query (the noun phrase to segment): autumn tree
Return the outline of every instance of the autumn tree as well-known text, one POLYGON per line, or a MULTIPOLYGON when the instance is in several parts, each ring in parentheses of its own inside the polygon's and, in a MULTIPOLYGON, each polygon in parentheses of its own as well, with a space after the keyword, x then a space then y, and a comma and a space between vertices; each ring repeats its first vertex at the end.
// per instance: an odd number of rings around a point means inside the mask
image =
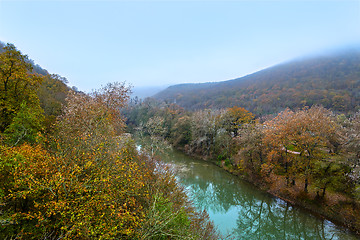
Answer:
POLYGON ((187 115, 182 115, 177 118, 177 120, 171 130, 171 137, 172 141, 175 146, 185 147, 185 145, 189 144, 191 140, 191 118, 187 115))
POLYGON ((62 114, 63 106, 65 104, 65 100, 67 96, 67 94, 70 89, 66 84, 68 83, 67 79, 57 74, 48 74, 43 77, 43 81, 37 90, 37 94, 39 98, 41 107, 44 111, 45 118, 44 123, 47 132, 51 131, 51 126, 55 123, 56 117, 62 114))
POLYGON ((124 127, 122 118, 117 120, 119 109, 124 104, 127 98, 116 94, 128 91, 120 84, 106 86, 104 91, 99 91, 92 95, 88 95, 72 92, 67 99, 67 105, 62 116, 58 121, 56 134, 49 143, 52 147, 51 154, 40 146, 31 146, 23 145, 13 149, 7 149, 1 156, 1 168, 9 179, 2 182, 7 183, 10 191, 3 185, 3 195, 1 201, 6 207, 6 221, 15 222, 7 227, 17 234, 34 234, 32 238, 39 238, 40 233, 48 232, 64 238, 99 238, 110 239, 115 237, 133 235, 144 213, 140 202, 148 202, 143 180, 146 175, 146 169, 136 158, 135 150, 127 145, 124 137, 118 137, 119 131, 124 127))
POLYGON ((294 174, 292 170, 294 163, 292 160, 292 156, 289 151, 292 147, 292 143, 289 138, 288 131, 286 131, 293 127, 289 124, 290 120, 294 118, 295 113, 289 109, 284 110, 286 111, 281 112, 278 116, 271 120, 264 123, 264 136, 263 140, 264 144, 269 150, 267 157, 269 162, 265 165, 266 167, 271 166, 275 168, 279 174, 285 174, 288 184, 290 178, 294 178, 294 174))
POLYGON ((346 160, 345 164, 351 167, 351 171, 349 175, 353 182, 356 183, 355 192, 356 197, 360 199, 360 140, 360 111, 347 118, 343 115, 338 116, 338 120, 341 122, 342 126, 341 133, 342 139, 341 146, 341 150, 344 155, 346 160))
POLYGON ((200 153, 206 156, 210 156, 214 146, 216 139, 217 134, 220 127, 220 123, 219 118, 220 120, 221 111, 217 110, 212 110, 209 109, 205 110, 201 110, 193 113, 191 117, 191 137, 190 148, 189 150, 193 153, 195 152, 200 153))
POLYGON ((233 106, 235 107, 229 108, 226 110, 226 114, 224 115, 222 120, 225 128, 229 133, 234 133, 232 134, 236 137, 238 134, 239 129, 245 124, 249 123, 253 121, 255 117, 252 113, 241 107, 233 106))
POLYGON ((160 153, 164 153, 164 150, 169 148, 170 146, 166 140, 165 137, 166 131, 167 133, 165 126, 164 128, 165 121, 163 117, 159 116, 154 116, 150 118, 149 118, 144 127, 140 126, 137 129, 140 134, 141 138, 146 141, 146 144, 143 146, 152 159, 158 154, 160 153))
POLYGON ((27 56, 22 54, 13 44, 8 44, 4 47, 4 51, 0 55, 0 132, 4 132, 7 127, 9 126, 19 110, 22 103, 26 103, 27 108, 31 108, 38 112, 39 106, 39 100, 36 91, 42 79, 42 77, 32 73, 32 66, 27 56))
POLYGON ((235 140, 236 145, 238 150, 234 158, 234 165, 239 168, 243 171, 249 173, 249 175, 256 175, 256 176, 260 175, 260 172, 262 164, 265 163, 266 155, 264 146, 263 141, 263 128, 262 124, 248 124, 242 128, 238 136, 235 140))
POLYGON ((292 174, 298 173, 304 177, 304 190, 306 192, 313 169, 314 163, 321 160, 326 157, 332 147, 332 143, 328 140, 336 135, 336 130, 337 126, 331 112, 321 107, 315 106, 294 112, 287 110, 280 113, 277 117, 270 121, 265 122, 265 132, 264 143, 272 149, 268 157, 270 161, 274 160, 285 168, 285 172, 288 172, 290 166, 292 174))

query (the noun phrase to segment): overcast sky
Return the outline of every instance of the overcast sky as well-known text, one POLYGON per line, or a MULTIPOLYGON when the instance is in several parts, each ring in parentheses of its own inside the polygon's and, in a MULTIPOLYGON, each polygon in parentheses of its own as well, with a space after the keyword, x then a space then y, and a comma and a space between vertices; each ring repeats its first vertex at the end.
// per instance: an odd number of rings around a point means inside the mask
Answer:
POLYGON ((0 41, 13 43, 21 51, 51 73, 57 73, 67 78, 71 84, 84 91, 98 88, 108 82, 125 81, 135 86, 147 86, 179 83, 220 81, 240 77, 275 64, 297 57, 324 50, 360 43, 360 0, 352 1, 343 0, 335 1, 172 1, 70 1, 32 1, 0 0, 0 41))

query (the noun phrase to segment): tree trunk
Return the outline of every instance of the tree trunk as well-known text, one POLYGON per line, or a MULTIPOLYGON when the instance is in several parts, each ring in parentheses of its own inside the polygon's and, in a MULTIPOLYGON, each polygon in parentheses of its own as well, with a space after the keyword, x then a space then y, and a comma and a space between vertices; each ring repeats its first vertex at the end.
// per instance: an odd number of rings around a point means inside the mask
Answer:
POLYGON ((322 197, 324 197, 325 196, 326 186, 325 184, 323 188, 322 197))

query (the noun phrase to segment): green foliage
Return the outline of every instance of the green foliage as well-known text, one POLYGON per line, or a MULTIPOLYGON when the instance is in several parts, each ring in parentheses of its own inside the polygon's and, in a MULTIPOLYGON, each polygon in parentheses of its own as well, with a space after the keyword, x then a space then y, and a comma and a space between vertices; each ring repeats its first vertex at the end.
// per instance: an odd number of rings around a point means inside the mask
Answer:
POLYGON ((179 116, 179 117, 175 123, 171 130, 171 134, 170 138, 173 140, 173 144, 180 147, 184 147, 186 145, 190 143, 192 134, 191 133, 191 120, 189 116, 185 115, 183 116, 179 116))
POLYGON ((43 111, 38 105, 37 109, 29 107, 24 101, 20 106, 20 108, 15 117, 14 117, 12 122, 4 132, 5 140, 8 144, 13 145, 21 144, 25 142, 34 143, 39 136, 39 132, 43 131, 43 122, 44 118, 43 111))
POLYGON ((218 239, 219 237, 213 225, 209 220, 208 215, 204 212, 199 213, 188 201, 185 191, 177 182, 171 169, 163 163, 154 159, 149 159, 151 160, 147 163, 150 168, 154 169, 147 180, 148 186, 152 186, 148 189, 152 198, 147 208, 146 219, 138 231, 139 235, 139 239, 203 239, 218 239))
POLYGON ((0 132, 3 132, 9 126, 19 110, 22 103, 25 102, 28 108, 32 108, 37 112, 39 108, 39 103, 45 115, 44 123, 46 132, 50 131, 50 130, 55 121, 56 117, 60 115, 62 110, 62 106, 65 102, 65 100, 69 88, 66 84, 68 80, 56 74, 50 74, 39 66, 34 64, 34 62, 15 48, 15 46, 11 44, 6 45, 1 45, 0 58, 0 132))
POLYGON ((38 109, 39 102, 36 91, 43 78, 36 74, 32 74, 32 65, 30 64, 27 56, 22 54, 12 44, 8 44, 4 47, 4 51, 0 55, 0 132, 4 132, 7 127, 11 124, 13 119, 19 110, 22 103, 25 102, 27 106, 34 109, 38 109))
POLYGON ((329 161, 319 161, 315 163, 313 176, 315 181, 315 185, 322 191, 322 197, 324 197, 327 189, 331 189, 337 192, 343 192, 351 194, 354 189, 354 186, 349 178, 348 174, 351 170, 350 167, 344 164, 339 164, 334 158, 329 161))
POLYGON ((147 216, 146 226, 144 226, 142 231, 144 231, 143 238, 146 239, 160 239, 158 240, 167 239, 191 239, 190 224, 191 223, 188 215, 183 207, 177 210, 175 208, 173 203, 168 199, 164 198, 162 194, 155 194, 151 205, 148 211, 147 216))

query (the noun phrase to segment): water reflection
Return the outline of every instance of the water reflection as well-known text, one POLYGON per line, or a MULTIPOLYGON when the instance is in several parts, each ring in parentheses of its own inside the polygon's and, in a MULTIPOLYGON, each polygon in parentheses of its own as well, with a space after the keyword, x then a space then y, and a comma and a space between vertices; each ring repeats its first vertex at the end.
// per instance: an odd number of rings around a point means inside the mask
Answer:
POLYGON ((358 238, 342 228, 336 226, 329 221, 320 219, 313 216, 307 212, 294 207, 278 198, 274 198, 267 194, 258 190, 252 185, 242 181, 228 173, 211 164, 205 162, 190 158, 178 152, 173 152, 163 157, 165 161, 175 166, 177 178, 186 188, 195 205, 199 209, 206 209, 212 219, 223 234, 231 233, 235 239, 335 239, 358 239, 358 238))

